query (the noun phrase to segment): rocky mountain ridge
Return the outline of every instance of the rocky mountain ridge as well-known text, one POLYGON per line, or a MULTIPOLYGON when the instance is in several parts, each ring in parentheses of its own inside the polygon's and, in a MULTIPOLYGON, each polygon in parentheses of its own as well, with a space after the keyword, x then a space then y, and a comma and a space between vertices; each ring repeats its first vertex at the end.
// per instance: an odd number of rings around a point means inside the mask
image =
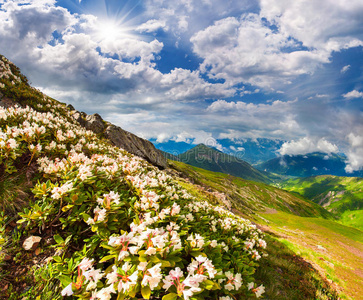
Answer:
POLYGON ((73 118, 83 127, 94 132, 94 133, 103 135, 106 139, 110 140, 112 144, 146 160, 157 167, 164 169, 167 167, 167 161, 161 151, 155 148, 155 146, 149 141, 141 138, 109 122, 103 120, 99 114, 95 114, 89 115, 83 112, 80 112, 74 109, 73 106, 69 105, 73 118))
MULTIPOLYGON (((160 150, 156 149, 154 145, 149 141, 141 138, 130 132, 123 130, 122 128, 111 123, 103 120, 99 114, 88 115, 87 113, 76 111, 72 105, 67 106, 71 113, 73 118, 83 127, 94 132, 109 140, 112 144, 146 160, 152 164, 162 169, 167 168, 167 161, 160 150)), ((0 88, 4 88, 6 83, 10 81, 11 85, 15 86, 15 83, 22 83, 26 88, 36 90, 29 86, 27 78, 21 74, 19 69, 11 62, 3 56, 0 55, 0 88)), ((17 93, 6 95, 0 92, 0 106, 5 107, 13 106, 17 104, 22 106, 21 99, 17 99, 17 93)), ((42 93, 38 93, 43 97, 42 93)))

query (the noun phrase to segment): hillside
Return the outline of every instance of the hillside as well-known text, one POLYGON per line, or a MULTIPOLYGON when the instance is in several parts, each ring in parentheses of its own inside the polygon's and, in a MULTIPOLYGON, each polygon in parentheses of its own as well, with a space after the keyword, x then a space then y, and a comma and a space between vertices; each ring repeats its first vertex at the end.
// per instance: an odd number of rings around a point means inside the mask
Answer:
POLYGON ((350 176, 362 176, 362 172, 346 173, 344 169, 346 165, 344 156, 333 154, 329 155, 317 152, 304 155, 285 155, 281 157, 275 158, 255 166, 258 170, 289 176, 305 177, 321 175, 350 176))
POLYGON ((321 277, 338 291, 340 299, 363 299, 363 259, 363 231, 337 223, 327 211, 318 205, 296 194, 292 194, 265 184, 248 181, 221 173, 216 173, 187 165, 180 162, 171 162, 172 171, 179 174, 181 184, 198 198, 205 198, 213 202, 229 205, 234 212, 252 220, 266 233, 266 238, 271 246, 267 248, 269 256, 261 261, 262 266, 261 271, 257 271, 257 276, 261 276, 267 282, 266 299, 338 299, 336 295, 327 289, 321 287, 321 277))
MULTIPOLYGON (((74 118, 74 110, 32 88, 16 66, 1 56, 0 77, 0 222, 0 288, 2 298, 14 300, 41 299, 157 299, 170 300, 189 299, 193 300, 212 299, 226 300, 263 298, 270 299, 338 299, 338 294, 348 299, 358 299, 362 292, 359 272, 355 273, 359 278, 343 277, 342 272, 353 266, 359 270, 362 266, 362 261, 357 260, 362 246, 359 233, 329 220, 330 214, 316 204, 274 187, 196 168, 177 162, 172 163, 173 169, 168 169, 169 175, 143 159, 117 147, 101 133, 90 131, 74 118), (300 240, 291 245, 286 243, 289 228, 309 221, 331 228, 328 236, 352 248, 345 256, 346 262, 338 261, 332 280, 324 270, 326 263, 317 259, 317 266, 310 264, 310 260, 303 252, 299 257, 295 248, 312 236, 308 231, 300 233, 300 240)), ((324 247, 331 240, 318 242, 324 247)))
POLYGON ((268 176, 257 170, 245 161, 241 160, 234 156, 226 154, 216 149, 207 146, 203 144, 200 144, 195 147, 177 156, 177 160, 193 166, 197 167, 211 171, 224 173, 243 178, 243 179, 250 180, 267 183, 272 181, 268 177, 268 176))
POLYGON ((303 178, 296 179, 292 179, 282 182, 279 186, 284 189, 295 192, 317 203, 338 217, 343 224, 356 227, 363 230, 363 179, 355 177, 320 176, 303 178))
POLYGON ((237 177, 221 173, 214 172, 199 168, 180 162, 170 160, 169 165, 172 169, 177 171, 180 177, 188 179, 184 186, 187 188, 189 183, 192 188, 196 185, 201 187, 202 191, 210 189, 219 193, 211 194, 215 202, 226 206, 230 209, 233 208, 237 209, 247 216, 252 217, 260 212, 270 211, 271 209, 286 212, 300 216, 311 216, 327 218, 332 218, 332 215, 320 206, 302 197, 287 192, 281 189, 262 183, 247 180, 237 177))
POLYGON ((261 281, 254 278, 259 259, 263 256, 266 245, 262 232, 251 223, 222 208, 194 198, 170 177, 146 161, 112 145, 109 141, 84 128, 74 119, 70 108, 30 87, 25 77, 21 77, 18 68, 1 56, 1 73, 0 140, 0 201, 2 208, 0 222, 0 262, 2 266, 0 273, 2 296, 8 299, 91 299, 156 299, 173 300, 180 299, 237 298, 260 297, 265 291, 261 281))

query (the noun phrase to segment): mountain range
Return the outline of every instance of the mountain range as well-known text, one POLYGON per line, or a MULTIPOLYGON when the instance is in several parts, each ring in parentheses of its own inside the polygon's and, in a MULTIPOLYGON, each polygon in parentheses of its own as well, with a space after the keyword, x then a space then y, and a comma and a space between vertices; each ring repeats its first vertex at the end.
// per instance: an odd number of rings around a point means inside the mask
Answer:
POLYGON ((345 164, 346 156, 332 153, 328 155, 328 154, 316 152, 303 155, 286 155, 272 159, 262 163, 255 165, 258 170, 288 176, 305 177, 321 175, 350 176, 360 177, 363 176, 363 171, 356 171, 352 173, 348 173, 345 171, 346 163, 345 164))
MULTIPOLYGON (((236 139, 232 140, 226 139, 218 139, 205 142, 206 145, 212 148, 216 148, 225 153, 234 156, 251 164, 257 164, 277 157, 278 156, 277 152, 285 141, 279 140, 275 140, 264 138, 250 139, 252 138, 246 138, 244 139, 236 139)), ((177 156, 195 147, 193 143, 170 141, 161 143, 154 139, 152 141, 156 147, 156 148, 173 155, 177 156)))

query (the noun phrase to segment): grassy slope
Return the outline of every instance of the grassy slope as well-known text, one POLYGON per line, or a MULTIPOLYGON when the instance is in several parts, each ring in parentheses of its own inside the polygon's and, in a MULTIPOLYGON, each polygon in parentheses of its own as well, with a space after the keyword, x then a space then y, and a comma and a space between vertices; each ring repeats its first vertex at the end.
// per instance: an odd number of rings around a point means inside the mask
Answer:
POLYGON ((267 226, 264 228, 278 235, 278 240, 304 259, 312 263, 313 266, 335 286, 340 293, 340 297, 344 299, 363 299, 363 232, 357 229, 342 225, 334 221, 325 219, 300 217, 281 212, 274 214, 263 214, 264 220, 259 221, 267 226))
POLYGON ((363 230, 363 179, 355 177, 340 177, 326 175, 328 176, 320 176, 286 180, 279 185, 286 190, 296 192, 310 199, 315 202, 320 204, 340 218, 340 221, 344 224, 358 228, 363 230))
POLYGON ((268 250, 269 256, 261 260, 262 269, 256 275, 269 282, 266 294, 266 299, 333 299, 337 297, 326 285, 326 280, 339 292, 339 296, 344 299, 362 299, 363 291, 362 278, 363 262, 363 233, 356 229, 344 226, 330 219, 323 219, 330 215, 317 205, 291 194, 264 184, 247 181, 220 173, 216 173, 183 164, 179 162, 171 162, 171 166, 185 176, 189 177, 188 181, 180 180, 184 187, 193 192, 195 196, 201 198, 205 197, 212 201, 219 202, 216 198, 206 191, 210 188, 228 194, 235 206, 242 215, 248 216, 261 226, 267 232, 269 245, 268 250), (285 200, 289 207, 294 204, 295 212, 283 206, 285 200), (191 182, 204 186, 204 189, 197 188, 191 182), (301 217, 293 213, 299 212, 301 217))
MULTIPOLYGON (((29 88, 25 91, 23 86, 15 86, 5 90, 6 96, 23 104, 30 104, 46 111, 48 106, 62 110, 65 115, 57 114, 40 115, 29 109, 10 109, 0 117, 1 130, 12 124, 21 131, 26 119, 32 128, 44 120, 45 130, 42 134, 34 134, 35 138, 14 136, 18 144, 12 148, 7 135, 3 135, 6 139, 6 147, 0 158, 5 160, 0 161, 0 204, 4 210, 0 212, 0 284, 1 298, 12 299, 61 299, 59 279, 63 287, 70 286, 76 292, 83 295, 82 299, 90 299, 90 292, 85 292, 84 271, 77 270, 80 260, 86 257, 94 259, 98 269, 110 275, 112 267, 120 267, 123 259, 119 256, 124 246, 120 234, 129 231, 132 224, 149 223, 140 226, 131 234, 139 239, 148 239, 147 244, 139 246, 150 249, 154 244, 157 255, 145 254, 144 250, 137 251, 125 259, 132 264, 138 281, 145 278, 152 266, 160 268, 159 274, 153 275, 162 285, 160 273, 164 276, 175 266, 181 267, 195 256, 202 255, 203 245, 197 247, 187 240, 188 228, 184 224, 194 222, 190 227, 194 235, 212 232, 207 224, 211 216, 218 222, 223 219, 214 218, 213 209, 206 211, 210 205, 196 202, 157 169, 87 132, 77 125, 66 122, 67 110, 65 106, 51 99, 38 99, 39 94, 29 88), (146 232, 151 226, 165 226, 152 232, 163 238, 180 230, 186 244, 180 246, 166 239, 164 245, 151 239, 152 235, 149 231, 141 237, 140 230, 146 232), (21 197, 25 190, 29 193, 26 200, 25 207, 18 225, 3 214, 10 209, 15 219, 19 208, 12 204, 14 199, 21 197), (23 250, 22 243, 30 234, 40 234, 42 239, 36 249, 23 250), (60 157, 60 163, 42 163, 33 157, 41 154, 55 161, 60 157), (150 214, 144 213, 147 209, 141 205, 153 205, 160 199, 157 206, 169 212, 161 214, 155 204, 150 214), (64 147, 50 147, 51 141, 62 140, 64 147), (31 143, 35 142, 43 147, 33 148, 24 143, 25 138, 31 143), (145 270, 135 270, 140 262, 146 262, 145 270), (171 225, 182 225, 164 231, 169 221, 171 225), (120 239, 120 243, 111 241, 111 235, 120 239), (179 215, 178 208, 183 216, 187 214, 189 221, 179 215), (182 251, 187 251, 184 258, 179 258, 182 251), (27 93, 34 96, 29 103, 27 93), (50 165, 52 170, 44 171, 50 165), (33 196, 30 189, 34 185, 33 196), (22 112, 15 116, 14 111, 22 112), (103 219, 100 210, 105 212, 103 219), (172 206, 176 211, 170 213, 172 206), (71 147, 76 153, 70 153, 71 147), (175 208, 174 204, 181 203, 175 208)), ((235 267, 235 274, 244 268, 243 281, 245 287, 252 279, 254 262, 242 259, 244 255, 242 238, 247 238, 250 228, 255 232, 253 238, 258 238, 260 233, 252 224, 237 228, 235 222, 227 229, 216 224, 215 238, 224 242, 214 251, 208 248, 208 254, 216 253, 215 264, 220 263, 223 268, 235 267), (231 236, 240 238, 235 240, 223 234, 230 232, 231 236), (226 251, 226 246, 239 252, 226 251), (227 255, 224 262, 222 257, 223 253, 227 255)), ((148 284, 137 283, 126 289, 126 299, 158 299, 167 294, 166 299, 177 299, 176 295, 157 288, 152 292, 148 284)), ((191 299, 218 299, 215 291, 222 288, 216 283, 205 282, 204 291, 191 299)), ((104 277, 96 272, 96 286, 90 288, 94 292, 109 284, 104 277)), ((235 298, 240 299, 242 295, 254 295, 246 288, 242 291, 236 291, 235 298)), ((235 217, 226 212, 230 222, 235 217)), ((250 256, 254 261, 257 256, 251 252, 250 256)), ((125 299, 120 291, 118 299, 125 299)), ((216 208, 216 214, 225 210, 216 208)), ((101 298, 97 292, 97 300, 101 298)))
POLYGON ((213 172, 188 165, 181 162, 170 161, 171 166, 178 171, 183 173, 195 183, 209 188, 209 187, 225 194, 234 205, 234 207, 248 215, 253 215, 260 211, 275 209, 296 214, 302 216, 309 216, 332 217, 329 213, 318 205, 297 195, 294 195, 285 191, 266 184, 245 180, 241 178, 232 176, 222 173, 213 172))

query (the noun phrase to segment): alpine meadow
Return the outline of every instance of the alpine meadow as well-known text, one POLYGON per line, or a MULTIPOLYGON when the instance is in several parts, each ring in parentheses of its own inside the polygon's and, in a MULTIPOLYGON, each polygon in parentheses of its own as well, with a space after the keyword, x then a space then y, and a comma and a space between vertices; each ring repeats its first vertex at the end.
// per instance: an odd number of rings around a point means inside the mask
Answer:
POLYGON ((142 299, 161 300, 363 300, 363 1, 259 0, 0 0, 0 300, 138 300, 142 299))

